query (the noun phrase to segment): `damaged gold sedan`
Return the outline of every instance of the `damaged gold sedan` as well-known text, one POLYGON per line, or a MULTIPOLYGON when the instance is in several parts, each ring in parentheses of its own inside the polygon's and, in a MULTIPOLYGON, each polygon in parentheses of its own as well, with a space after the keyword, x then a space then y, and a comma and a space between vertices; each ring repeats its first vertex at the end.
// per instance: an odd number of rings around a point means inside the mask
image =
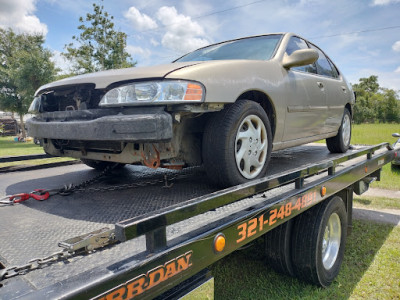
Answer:
POLYGON ((196 50, 166 65, 105 71, 68 78, 42 86, 37 92, 29 111, 36 116, 27 122, 30 135, 40 139, 45 151, 52 155, 78 158, 91 167, 102 169, 111 164, 143 164, 151 168, 180 168, 204 164, 208 175, 212 181, 221 186, 231 186, 264 176, 267 170, 271 152, 326 138, 328 149, 332 152, 346 152, 350 145, 352 116, 355 99, 351 87, 331 60, 315 45, 292 33, 254 36, 223 42, 196 50))

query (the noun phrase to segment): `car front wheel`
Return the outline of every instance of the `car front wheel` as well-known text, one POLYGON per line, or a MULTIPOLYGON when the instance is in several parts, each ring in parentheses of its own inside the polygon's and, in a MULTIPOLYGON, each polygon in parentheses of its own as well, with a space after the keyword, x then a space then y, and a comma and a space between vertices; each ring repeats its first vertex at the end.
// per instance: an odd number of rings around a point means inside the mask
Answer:
POLYGON ((261 177, 265 175, 270 157, 272 146, 272 137, 270 123, 267 115, 263 109, 258 103, 248 100, 240 100, 212 116, 207 125, 204 133, 203 142, 203 159, 206 171, 211 180, 220 186, 226 187, 243 183, 261 177))

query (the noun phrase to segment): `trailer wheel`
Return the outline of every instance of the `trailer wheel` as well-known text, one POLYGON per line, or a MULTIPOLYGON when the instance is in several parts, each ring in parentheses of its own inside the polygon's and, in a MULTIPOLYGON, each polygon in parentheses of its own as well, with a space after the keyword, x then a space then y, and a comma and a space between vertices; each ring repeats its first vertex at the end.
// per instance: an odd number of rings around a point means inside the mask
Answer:
POLYGON ((342 122, 337 135, 333 137, 326 139, 326 143, 328 150, 332 153, 344 153, 348 150, 350 146, 351 134, 351 116, 349 111, 346 107, 344 110, 344 114, 342 120, 342 122))
POLYGON ((226 107, 221 111, 214 114, 208 122, 205 129, 203 137, 203 147, 202 154, 208 177, 215 183, 220 186, 225 187, 240 184, 264 176, 267 170, 267 166, 270 158, 272 146, 272 138, 270 122, 267 115, 263 109, 258 103, 248 100, 240 100, 235 103, 226 107))
POLYGON ((294 220, 292 219, 275 228, 269 232, 265 235, 265 251, 267 264, 279 273, 291 276, 294 276, 293 268, 292 263, 292 246, 291 241, 292 233, 292 229, 294 220))
POLYGON ((81 159, 82 162, 86 165, 96 170, 101 171, 110 166, 115 166, 112 168, 117 169, 121 168, 125 166, 125 164, 121 163, 116 163, 103 161, 86 159, 81 159))
POLYGON ((344 253, 347 230, 347 215, 344 203, 340 197, 335 196, 331 199, 323 202, 310 209, 297 217, 293 226, 292 243, 293 247, 292 258, 294 273, 298 278, 325 287, 330 285, 339 272, 344 253))

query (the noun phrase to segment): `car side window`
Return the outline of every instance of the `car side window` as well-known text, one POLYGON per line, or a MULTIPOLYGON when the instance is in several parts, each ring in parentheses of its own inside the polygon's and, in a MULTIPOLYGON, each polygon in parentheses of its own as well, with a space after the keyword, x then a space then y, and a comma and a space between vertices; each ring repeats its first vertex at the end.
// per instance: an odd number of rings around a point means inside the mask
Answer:
POLYGON ((312 48, 318 51, 319 57, 316 63, 317 69, 317 73, 320 75, 326 76, 334 78, 338 78, 338 72, 337 70, 325 55, 320 49, 311 44, 311 48, 312 48))
MULTIPOLYGON (((287 55, 291 55, 294 51, 302 49, 308 49, 309 47, 306 42, 302 39, 298 37, 293 36, 289 41, 288 45, 287 46, 286 53, 287 55)), ((297 67, 292 68, 292 70, 300 71, 310 73, 317 73, 316 69, 315 64, 311 64, 309 65, 297 67)))

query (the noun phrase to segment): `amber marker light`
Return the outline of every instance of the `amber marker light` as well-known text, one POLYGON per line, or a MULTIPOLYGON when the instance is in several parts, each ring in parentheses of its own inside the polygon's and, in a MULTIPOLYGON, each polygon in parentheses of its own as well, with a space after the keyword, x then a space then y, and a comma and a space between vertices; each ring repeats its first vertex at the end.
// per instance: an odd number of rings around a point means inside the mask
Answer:
POLYGON ((327 190, 325 186, 324 185, 321 189, 320 193, 323 198, 326 194, 327 190))
POLYGON ((226 243, 226 240, 224 234, 220 233, 214 238, 214 251, 218 253, 223 251, 225 247, 226 243))
POLYGON ((186 94, 184 98, 184 100, 190 100, 201 101, 203 96, 203 90, 201 86, 197 84, 191 83, 190 82, 187 86, 186 94))

